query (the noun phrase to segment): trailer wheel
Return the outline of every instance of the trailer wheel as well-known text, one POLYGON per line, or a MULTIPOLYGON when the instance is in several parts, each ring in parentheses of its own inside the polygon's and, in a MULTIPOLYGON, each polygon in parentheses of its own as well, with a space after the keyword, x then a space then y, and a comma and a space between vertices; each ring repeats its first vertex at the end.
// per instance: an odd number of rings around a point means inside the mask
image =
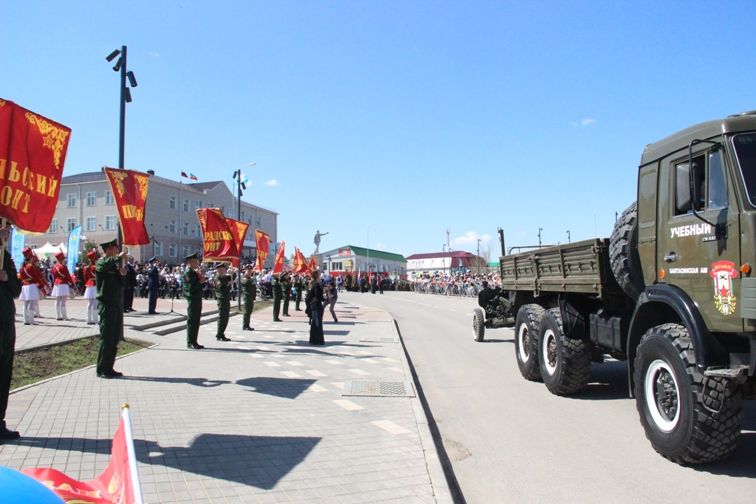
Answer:
POLYGON ((537 342, 540 324, 545 311, 540 305, 534 304, 526 304, 519 308, 516 316, 515 325, 515 350, 518 367, 522 376, 527 380, 536 381, 540 381, 541 377, 538 359, 538 346, 537 342))
POLYGON ((541 377, 551 393, 558 395, 568 395, 576 393, 585 387, 590 376, 591 354, 590 345, 585 341, 578 339, 571 339, 564 334, 561 315, 559 308, 552 308, 545 312, 540 325, 538 343, 538 354, 541 377))
POLYGON ((633 299, 637 299, 644 287, 637 247, 638 238, 637 219, 637 204, 635 201, 626 209, 615 223, 611 237, 609 251, 611 268, 615 278, 624 292, 633 299))
POLYGON ((669 323, 650 328, 642 338, 638 349, 634 372, 636 405, 647 437, 656 451, 668 459, 681 464, 691 464, 715 461, 727 457, 735 448, 741 431, 742 411, 742 389, 723 378, 704 377, 696 366, 693 347, 686 328, 678 324, 669 323))
POLYGON ((485 328, 485 318, 483 310, 480 308, 475 308, 473 311, 473 334, 475 341, 480 342, 484 340, 485 328))

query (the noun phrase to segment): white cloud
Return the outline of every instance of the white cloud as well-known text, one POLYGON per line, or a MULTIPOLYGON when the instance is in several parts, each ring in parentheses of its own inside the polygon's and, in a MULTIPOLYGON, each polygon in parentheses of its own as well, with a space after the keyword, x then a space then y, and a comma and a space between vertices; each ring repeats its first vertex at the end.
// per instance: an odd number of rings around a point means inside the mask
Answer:
POLYGON ((491 236, 487 234, 481 235, 473 231, 469 231, 461 236, 454 238, 452 244, 457 247, 466 246, 473 246, 477 247, 477 240, 480 239, 482 244, 488 244, 491 240, 491 236))
POLYGON ((272 179, 266 182, 265 181, 265 186, 272 187, 277 187, 280 185, 277 179, 272 179))
POLYGON ((576 127, 580 126, 581 127, 585 127, 593 125, 597 123, 597 119, 593 118, 584 118, 576 122, 575 121, 571 122, 572 125, 576 127))

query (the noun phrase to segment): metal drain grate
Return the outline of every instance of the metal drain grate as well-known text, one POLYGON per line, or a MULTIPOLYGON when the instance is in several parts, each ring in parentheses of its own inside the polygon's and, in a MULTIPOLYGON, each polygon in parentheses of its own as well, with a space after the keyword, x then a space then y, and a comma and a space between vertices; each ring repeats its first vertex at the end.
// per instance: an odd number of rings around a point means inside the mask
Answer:
POLYGON ((414 386, 409 382, 379 381, 354 380, 347 383, 341 396, 361 396, 384 397, 415 397, 414 386))

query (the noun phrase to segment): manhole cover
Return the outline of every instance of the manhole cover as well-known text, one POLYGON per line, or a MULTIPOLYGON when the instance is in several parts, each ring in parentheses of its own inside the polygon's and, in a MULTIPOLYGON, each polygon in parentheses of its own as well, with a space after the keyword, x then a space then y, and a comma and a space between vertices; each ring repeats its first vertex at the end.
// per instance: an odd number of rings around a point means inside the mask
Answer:
POLYGON ((385 397, 416 397, 412 383, 407 382, 354 380, 347 383, 341 396, 362 396, 385 397))

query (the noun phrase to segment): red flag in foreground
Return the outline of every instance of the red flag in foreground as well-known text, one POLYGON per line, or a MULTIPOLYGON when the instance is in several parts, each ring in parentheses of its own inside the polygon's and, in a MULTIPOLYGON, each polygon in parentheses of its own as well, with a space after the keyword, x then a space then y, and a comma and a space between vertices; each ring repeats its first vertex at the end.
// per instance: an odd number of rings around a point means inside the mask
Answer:
POLYGON ((283 272, 285 252, 285 241, 281 241, 276 253, 273 270, 274 274, 283 272))
POLYGON ((103 473, 97 479, 84 482, 73 479, 61 472, 51 468, 35 468, 21 471, 41 482, 53 491, 67 503, 86 504, 143 504, 140 484, 138 475, 128 405, 122 409, 121 419, 113 439, 110 463, 103 473))
POLYGON ((151 243, 145 225, 145 211, 149 182, 149 174, 131 170, 108 168, 104 168, 107 177, 118 208, 119 215, 124 245, 142 245, 151 243))
POLYGON ((256 240, 256 271, 262 272, 263 268, 269 254, 270 242, 270 236, 266 233, 258 229, 255 230, 256 240))
POLYGON ((24 230, 34 232, 46 232, 54 215, 59 195, 61 178, 71 132, 69 128, 28 110, 10 101, 0 99, 0 217, 7 219, 17 227, 24 230))
POLYGON ((305 274, 309 272, 307 261, 303 254, 299 248, 295 247, 295 251, 293 265, 293 269, 294 273, 299 274, 305 274))
POLYGON ((227 224, 233 236, 235 245, 238 252, 238 256, 230 260, 234 267, 238 267, 240 262, 240 258, 243 248, 244 239, 245 239, 249 225, 248 223, 226 217, 227 224))
POLYGON ((199 208, 197 212, 203 235, 203 261, 232 261, 239 258, 239 253, 237 249, 233 233, 227 220, 220 209, 216 208, 199 208))
POLYGON ((308 268, 310 272, 311 273, 317 270, 318 269, 318 265, 317 258, 314 254, 313 256, 311 256, 309 261, 308 264, 308 268))

